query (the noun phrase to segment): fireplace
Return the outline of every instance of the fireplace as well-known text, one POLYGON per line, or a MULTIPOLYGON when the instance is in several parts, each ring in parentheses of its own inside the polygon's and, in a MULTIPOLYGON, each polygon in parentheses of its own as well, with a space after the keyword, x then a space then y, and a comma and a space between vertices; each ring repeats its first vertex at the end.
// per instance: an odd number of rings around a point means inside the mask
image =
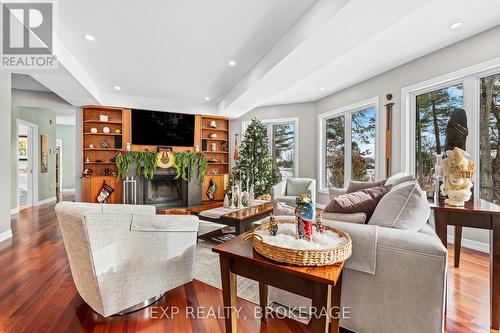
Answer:
POLYGON ((185 207, 193 206, 201 204, 201 189, 197 177, 193 177, 193 181, 190 183, 181 179, 182 178, 176 179, 176 170, 172 168, 163 169, 158 167, 155 171, 153 179, 149 180, 143 178, 142 191, 142 204, 157 206, 157 209, 163 209, 185 207))

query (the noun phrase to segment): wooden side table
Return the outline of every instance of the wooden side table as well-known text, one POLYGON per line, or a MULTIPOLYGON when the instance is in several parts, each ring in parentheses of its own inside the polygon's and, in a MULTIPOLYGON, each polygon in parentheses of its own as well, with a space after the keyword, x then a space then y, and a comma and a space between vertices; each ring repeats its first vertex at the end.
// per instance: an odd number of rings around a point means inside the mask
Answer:
MULTIPOLYGON (((328 318, 326 314, 333 309, 340 310, 341 284, 344 261, 331 266, 315 267, 302 267, 280 264, 265 258, 253 250, 252 240, 243 240, 244 234, 214 247, 213 251, 219 254, 220 262, 224 306, 227 310, 225 316, 226 333, 237 333, 236 300, 237 292, 236 287, 237 275, 243 276, 259 282, 259 295, 262 314, 266 314, 267 300, 267 290, 269 285, 312 299, 312 306, 316 309, 316 313, 323 313, 323 315, 311 317, 311 324, 314 332, 323 332, 328 331, 328 318), (331 305, 327 308, 330 299, 331 305)), ((339 316, 335 316, 330 323, 330 332, 335 333, 339 332, 339 316)), ((263 316, 261 321, 266 322, 267 318, 263 316)))
POLYGON ((481 199, 475 199, 466 203, 464 207, 457 207, 444 204, 444 202, 435 201, 430 204, 435 216, 436 232, 445 247, 447 246, 447 225, 455 226, 455 257, 454 266, 459 268, 461 241, 462 227, 474 228, 491 230, 490 237, 490 320, 491 328, 498 330, 500 327, 500 206, 481 199))

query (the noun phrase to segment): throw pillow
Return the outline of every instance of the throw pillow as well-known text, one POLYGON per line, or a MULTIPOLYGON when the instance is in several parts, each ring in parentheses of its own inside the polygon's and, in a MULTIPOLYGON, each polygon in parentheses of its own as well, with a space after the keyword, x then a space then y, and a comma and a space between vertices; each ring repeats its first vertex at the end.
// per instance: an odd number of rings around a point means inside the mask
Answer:
POLYGON ((340 213, 347 214, 363 212, 366 216, 366 220, 369 220, 381 198, 390 191, 390 186, 378 186, 376 187, 369 188, 354 192, 341 195, 335 198, 325 207, 324 212, 329 213, 340 213))
POLYGON ((394 187, 404 182, 411 180, 415 180, 414 176, 410 175, 404 172, 400 172, 393 175, 386 179, 385 185, 391 185, 394 187))
POLYGON ((395 228, 409 230, 419 231, 427 222, 430 215, 430 206, 427 200, 426 195, 420 188, 417 181, 413 180, 402 183, 395 187, 386 195, 381 199, 368 223, 385 227, 395 228))
POLYGON ((366 189, 385 185, 386 179, 381 179, 383 180, 371 181, 353 181, 351 180, 349 184, 347 189, 347 193, 350 193, 366 189))
POLYGON ((295 214, 295 207, 286 204, 286 203, 275 200, 274 202, 273 200, 273 214, 279 216, 294 216, 295 214))

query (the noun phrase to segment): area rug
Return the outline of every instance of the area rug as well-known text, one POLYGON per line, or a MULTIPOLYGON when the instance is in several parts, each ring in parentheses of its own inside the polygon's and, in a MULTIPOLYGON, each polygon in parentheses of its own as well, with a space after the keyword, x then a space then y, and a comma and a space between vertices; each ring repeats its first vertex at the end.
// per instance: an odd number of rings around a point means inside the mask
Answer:
MULTIPOLYGON (((219 259, 219 254, 212 252, 212 247, 216 245, 215 243, 199 240, 197 245, 194 269, 194 278, 197 280, 222 290, 221 281, 219 259)), ((237 278, 237 296, 256 304, 259 304, 259 299, 258 282, 239 276, 237 278)), ((215 230, 225 227, 225 225, 202 221, 200 221, 198 234, 202 235, 215 230)))

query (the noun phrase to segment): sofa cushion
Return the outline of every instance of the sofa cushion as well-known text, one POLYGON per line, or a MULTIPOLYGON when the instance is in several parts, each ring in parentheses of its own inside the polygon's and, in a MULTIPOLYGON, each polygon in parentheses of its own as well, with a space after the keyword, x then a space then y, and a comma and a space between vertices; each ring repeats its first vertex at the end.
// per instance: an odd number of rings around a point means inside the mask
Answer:
POLYGON ((290 178, 288 179, 287 180, 287 185, 286 192, 287 196, 296 196, 303 193, 308 193, 309 191, 308 190, 311 183, 311 179, 295 178, 290 178))
POLYGON ((430 207, 425 194, 420 188, 417 181, 411 180, 402 183, 396 186, 381 199, 373 214, 369 220, 368 224, 372 224, 392 228, 419 231, 427 223, 430 213, 430 207))
POLYGON ((385 185, 386 179, 381 179, 383 180, 371 181, 355 181, 351 180, 349 184, 347 189, 347 193, 350 193, 362 190, 364 189, 376 187, 385 185))
POLYGON ((363 212, 366 216, 367 220, 369 220, 381 198, 390 191, 390 186, 378 186, 376 187, 369 188, 354 192, 341 195, 335 198, 325 207, 324 212, 329 213, 341 213, 346 214, 363 212))
POLYGON ((329 220, 345 222, 363 224, 365 224, 366 220, 366 214, 362 212, 356 213, 345 214, 341 213, 333 213, 323 212, 322 215, 323 220, 329 220))
POLYGON ((404 172, 400 172, 393 175, 386 179, 385 185, 391 185, 394 187, 404 182, 412 180, 415 180, 414 176, 408 174, 404 172))

